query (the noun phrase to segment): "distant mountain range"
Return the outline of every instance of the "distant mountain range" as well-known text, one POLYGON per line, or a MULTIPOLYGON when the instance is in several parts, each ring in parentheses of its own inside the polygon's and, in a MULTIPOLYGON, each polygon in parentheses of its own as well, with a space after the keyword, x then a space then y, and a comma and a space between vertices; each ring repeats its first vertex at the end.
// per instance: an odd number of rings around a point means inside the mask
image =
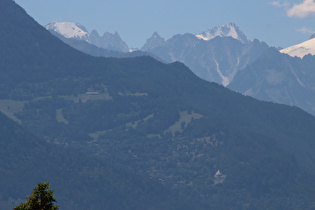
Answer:
POLYGON ((65 43, 74 48, 80 51, 90 55, 99 57, 100 56, 105 57, 126 58, 144 56, 150 56, 162 62, 164 62, 163 60, 159 58, 155 55, 151 53, 137 50, 130 52, 124 52, 106 49, 101 47, 98 47, 83 40, 79 40, 74 38, 67 38, 60 34, 54 31, 50 30, 49 30, 53 35, 57 37, 65 43))
POLYGON ((169 62, 179 61, 185 63, 199 77, 209 81, 218 83, 227 86, 233 79, 238 70, 244 68, 262 54, 268 47, 266 44, 257 40, 250 41, 242 31, 233 23, 228 24, 213 28, 196 35, 187 33, 183 35, 176 35, 166 41, 156 32, 148 39, 140 51, 136 51, 132 54, 122 54, 117 52, 127 52, 128 48, 120 38, 118 34, 111 35, 107 31, 101 39, 95 29, 90 35, 84 26, 78 24, 66 22, 58 22, 54 21, 44 26, 55 35, 71 46, 81 51, 94 56, 115 57, 132 57, 142 55, 156 56, 157 59, 169 62), (102 49, 99 49, 76 40, 85 41, 102 49), (116 37, 116 39, 111 39, 108 37, 116 37), (96 41, 96 39, 101 40, 103 41, 96 41))
POLYGON ((266 44, 257 40, 251 41, 244 34, 234 23, 231 23, 220 27, 216 27, 205 32, 196 35, 187 33, 182 35, 176 35, 166 41, 156 32, 147 41, 141 49, 154 54, 168 62, 180 61, 187 65, 196 75, 205 80, 218 83, 226 86, 231 82, 238 71, 258 58, 268 47, 266 44))

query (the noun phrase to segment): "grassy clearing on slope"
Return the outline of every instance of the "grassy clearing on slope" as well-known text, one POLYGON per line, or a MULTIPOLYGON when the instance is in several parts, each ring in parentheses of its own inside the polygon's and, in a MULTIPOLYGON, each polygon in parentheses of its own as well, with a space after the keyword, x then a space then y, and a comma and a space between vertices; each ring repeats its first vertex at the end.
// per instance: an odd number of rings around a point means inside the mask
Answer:
POLYGON ((127 127, 133 127, 131 128, 135 129, 141 121, 145 122, 151 118, 155 117, 154 116, 154 114, 152 114, 140 120, 127 123, 126 126, 127 127))
POLYGON ((68 120, 65 119, 62 112, 63 110, 61 109, 57 109, 56 112, 56 119, 57 121, 62 123, 67 124, 69 123, 68 120))
POLYGON ((83 103, 84 103, 90 100, 112 100, 112 97, 108 94, 110 93, 83 93, 81 94, 76 95, 78 96, 73 95, 69 96, 63 96, 64 99, 67 100, 73 101, 75 103, 79 103, 81 101, 83 103))
POLYGON ((15 121, 21 124, 21 120, 17 118, 17 117, 13 114, 23 110, 26 101, 22 101, 6 100, 0 100, 0 111, 2 112, 10 118, 15 121))
POLYGON ((190 122, 195 119, 199 119, 203 117, 203 115, 196 113, 193 112, 189 113, 187 112, 189 111, 181 111, 180 113, 180 117, 178 121, 167 129, 165 132, 171 132, 173 136, 174 136, 176 132, 183 132, 183 128, 184 130, 190 122))
POLYGON ((95 142, 100 136, 107 134, 106 133, 108 132, 112 130, 113 129, 108 129, 110 130, 105 130, 99 131, 92 133, 89 134, 89 136, 93 138, 95 142))
MULTIPOLYGON (((132 127, 134 130, 142 120, 143 121, 145 122, 151 118, 155 117, 154 116, 154 114, 152 114, 140 120, 136 121, 129 122, 125 124, 126 127, 129 128, 127 127, 132 127)), ((88 134, 90 135, 88 136, 91 136, 94 140, 95 141, 101 136, 106 134, 108 132, 112 130, 113 129, 108 129, 110 130, 103 130, 88 134)))
POLYGON ((124 93, 120 92, 118 94, 121 96, 148 96, 148 93, 132 93, 128 92, 124 93))

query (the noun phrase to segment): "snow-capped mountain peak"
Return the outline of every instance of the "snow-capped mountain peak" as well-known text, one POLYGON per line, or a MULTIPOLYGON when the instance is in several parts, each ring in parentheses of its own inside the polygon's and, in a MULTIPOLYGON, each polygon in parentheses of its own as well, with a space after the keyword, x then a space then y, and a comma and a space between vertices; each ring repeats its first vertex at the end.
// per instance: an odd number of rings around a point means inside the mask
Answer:
POLYGON ((74 23, 70 22, 60 22, 54 21, 49 23, 44 27, 48 30, 52 30, 62 35, 67 38, 78 38, 80 39, 87 38, 89 35, 85 27, 79 24, 74 23))
POLYGON ((289 55, 293 57, 297 56, 298 57, 303 58, 305 55, 310 54, 315 55, 315 38, 308 40, 302 43, 289 47, 279 51, 282 53, 284 53, 289 55))
POLYGON ((223 26, 213 28, 209 30, 196 35, 197 38, 202 39, 206 41, 208 41, 218 36, 221 37, 231 37, 235 39, 239 40, 243 43, 247 43, 250 42, 250 41, 242 31, 237 27, 235 23, 229 23, 231 24, 221 25, 223 26))

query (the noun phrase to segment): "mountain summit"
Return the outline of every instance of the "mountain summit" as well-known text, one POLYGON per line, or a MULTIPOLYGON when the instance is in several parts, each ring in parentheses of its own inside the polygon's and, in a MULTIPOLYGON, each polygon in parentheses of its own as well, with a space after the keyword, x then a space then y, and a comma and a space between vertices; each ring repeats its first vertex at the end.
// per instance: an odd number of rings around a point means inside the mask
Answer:
POLYGON ((101 37, 96 30, 94 30, 90 33, 88 33, 87 29, 82 25, 77 23, 67 22, 60 22, 54 21, 49 23, 44 27, 48 30, 56 32, 60 34, 66 38, 74 38, 79 40, 83 40, 89 43, 105 49, 123 52, 129 52, 129 48, 127 44, 123 41, 117 32, 114 34, 107 32, 104 33, 101 37))
POLYGON ((202 39, 208 41, 218 36, 221 37, 231 37, 240 41, 245 44, 250 42, 250 41, 246 36, 239 28, 235 23, 228 23, 230 24, 221 25, 223 26, 213 28, 209 30, 196 35, 197 38, 202 39))

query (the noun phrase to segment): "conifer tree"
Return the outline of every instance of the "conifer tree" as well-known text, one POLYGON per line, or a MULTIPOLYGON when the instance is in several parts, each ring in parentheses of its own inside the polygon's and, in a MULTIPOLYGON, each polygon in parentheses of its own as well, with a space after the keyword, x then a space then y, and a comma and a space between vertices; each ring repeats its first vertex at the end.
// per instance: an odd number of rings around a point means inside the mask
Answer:
POLYGON ((36 187, 35 187, 30 195, 26 197, 27 201, 24 203, 22 203, 14 208, 14 210, 55 210, 59 209, 59 206, 54 204, 56 201, 53 195, 53 191, 48 189, 50 184, 49 182, 45 182, 43 183, 38 183, 36 187))

